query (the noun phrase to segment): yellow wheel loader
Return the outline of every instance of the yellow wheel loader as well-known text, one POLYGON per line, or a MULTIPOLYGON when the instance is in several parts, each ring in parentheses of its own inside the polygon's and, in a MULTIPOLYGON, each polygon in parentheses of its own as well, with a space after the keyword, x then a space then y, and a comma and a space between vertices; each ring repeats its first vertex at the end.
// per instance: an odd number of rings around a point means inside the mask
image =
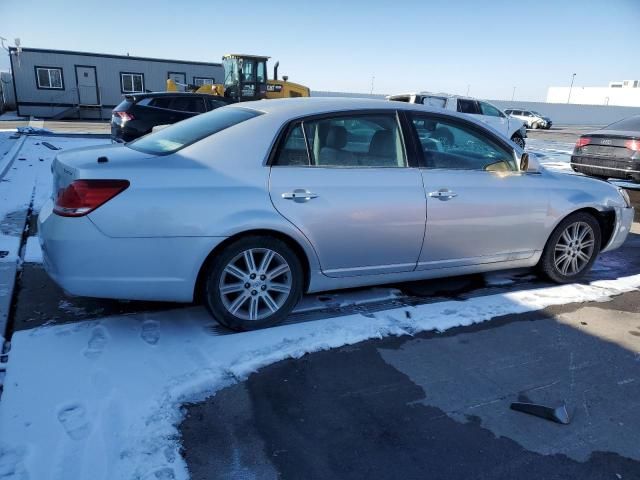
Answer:
POLYGON ((274 67, 274 78, 270 80, 267 77, 267 60, 271 57, 241 54, 227 54, 222 57, 225 78, 223 84, 207 84, 200 86, 178 84, 171 79, 167 79, 167 91, 190 91, 198 93, 204 93, 221 96, 237 101, 248 101, 252 100, 310 96, 310 91, 308 87, 288 81, 288 77, 284 76, 282 80, 278 80, 278 61, 274 67))

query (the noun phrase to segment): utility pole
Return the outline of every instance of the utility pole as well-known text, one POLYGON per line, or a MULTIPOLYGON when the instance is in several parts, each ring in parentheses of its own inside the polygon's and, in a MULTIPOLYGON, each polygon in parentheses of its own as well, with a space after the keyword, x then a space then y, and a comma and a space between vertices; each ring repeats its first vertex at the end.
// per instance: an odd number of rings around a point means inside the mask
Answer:
POLYGON ((469 96, 470 88, 470 84, 468 84, 466 94, 466 96, 469 96))
POLYGON ((372 76, 371 79, 371 83, 370 94, 373 94, 374 86, 375 76, 372 76))
POLYGON ((570 103, 571 94, 573 85, 574 84, 574 80, 576 75, 576 73, 573 73, 572 76, 570 88, 568 96, 567 104, 570 103))
POLYGON ((514 101, 515 96, 516 86, 514 86, 513 89, 511 101, 514 101))

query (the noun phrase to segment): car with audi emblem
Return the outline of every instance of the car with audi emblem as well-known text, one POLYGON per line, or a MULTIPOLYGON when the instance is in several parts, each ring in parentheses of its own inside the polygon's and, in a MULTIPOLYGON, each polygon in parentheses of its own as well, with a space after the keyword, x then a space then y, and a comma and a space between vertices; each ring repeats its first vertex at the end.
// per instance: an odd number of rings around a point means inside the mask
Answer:
POLYGON ((615 249, 624 243, 634 214, 626 193, 611 184, 583 176, 529 168, 527 154, 494 129, 466 115, 413 104, 366 99, 305 98, 248 102, 226 106, 181 122, 128 143, 58 153, 53 165, 54 194, 41 210, 38 221, 45 269, 54 281, 73 295, 122 299, 191 302, 200 298, 215 318, 225 326, 241 331, 268 326, 284 320, 304 293, 410 281, 521 267, 534 267, 553 282, 576 282, 588 272, 600 252, 615 249))
POLYGON ((616 122, 598 130, 582 135, 577 141, 571 159, 571 166, 574 171, 583 173, 592 176, 606 179, 610 178, 621 179, 640 183, 640 114, 616 122))

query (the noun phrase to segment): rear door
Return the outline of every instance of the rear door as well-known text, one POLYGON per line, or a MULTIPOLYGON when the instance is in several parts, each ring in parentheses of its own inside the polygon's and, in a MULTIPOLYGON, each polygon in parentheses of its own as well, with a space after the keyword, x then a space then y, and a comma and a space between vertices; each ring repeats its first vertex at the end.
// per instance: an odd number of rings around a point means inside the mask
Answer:
POLYGON ((480 127, 460 120, 431 114, 412 113, 411 118, 421 149, 423 166, 421 170, 427 197, 427 227, 418 269, 432 269, 473 265, 528 258, 543 247, 548 201, 548 195, 543 177, 519 172, 513 150, 506 143, 480 127), (441 141, 446 136, 450 141, 441 141))
POLYGON ((178 96, 174 97, 169 107, 178 121, 187 118, 197 115, 206 111, 204 100, 202 97, 196 95, 190 96, 178 96))
POLYGON ((270 180, 270 195, 275 208, 309 239, 318 255, 322 270, 327 276, 338 277, 411 271, 415 269, 424 235, 426 212, 425 194, 419 169, 408 163, 401 130, 395 112, 384 111, 380 113, 360 113, 338 114, 293 123, 281 141, 271 167, 270 180))

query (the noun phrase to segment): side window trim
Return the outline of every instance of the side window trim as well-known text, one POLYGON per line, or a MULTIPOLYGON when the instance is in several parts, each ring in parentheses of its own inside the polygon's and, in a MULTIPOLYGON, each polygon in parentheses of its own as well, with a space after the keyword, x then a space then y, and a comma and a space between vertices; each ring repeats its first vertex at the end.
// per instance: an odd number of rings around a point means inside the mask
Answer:
MULTIPOLYGON (((514 149, 500 137, 494 136, 484 131, 473 123, 459 118, 455 118, 436 113, 414 112, 407 112, 407 119, 410 126, 414 144, 416 148, 416 152, 419 163, 419 168, 430 170, 452 170, 454 169, 428 167, 426 161, 417 130, 413 121, 414 118, 436 121, 441 120, 463 129, 467 129, 484 139, 494 144, 510 153, 514 160, 516 167, 519 161, 514 149)), ((491 173, 490 171, 482 170, 466 170, 469 171, 477 171, 491 173)), ((519 173, 518 169, 510 171, 510 173, 519 173)))

